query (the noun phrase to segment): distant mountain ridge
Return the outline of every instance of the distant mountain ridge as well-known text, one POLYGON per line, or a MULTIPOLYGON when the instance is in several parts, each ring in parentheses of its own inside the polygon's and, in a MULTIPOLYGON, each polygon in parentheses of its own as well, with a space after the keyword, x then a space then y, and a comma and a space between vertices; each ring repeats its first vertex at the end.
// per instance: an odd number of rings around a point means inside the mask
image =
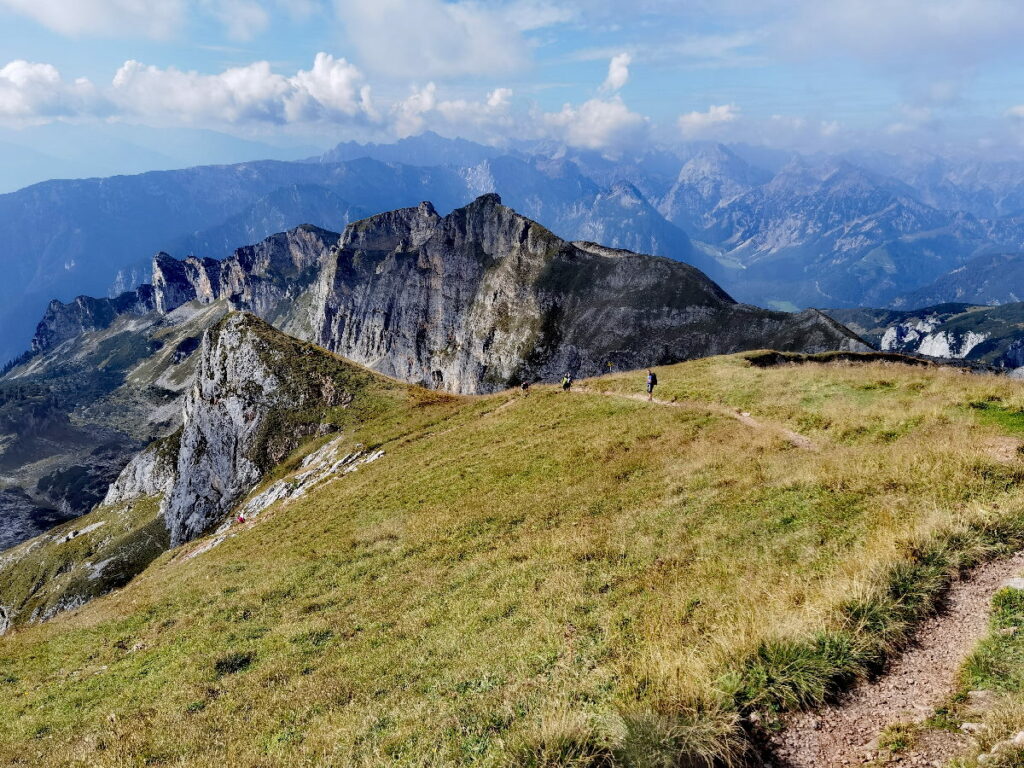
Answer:
POLYGON ((944 303, 957 302, 981 305, 996 305, 1024 301, 1024 253, 986 253, 973 258, 963 265, 944 274, 934 282, 893 300, 893 306, 904 308, 925 307, 944 303))
POLYGON ((584 376, 762 347, 804 352, 868 349, 858 337, 816 309, 790 315, 738 303, 700 271, 684 263, 581 241, 567 242, 489 194, 442 217, 429 202, 352 222, 341 235, 307 224, 239 249, 226 260, 154 256, 151 281, 111 299, 84 297, 49 304, 33 339, 34 354, 0 378, 0 482, 10 491, 0 501, 0 529, 16 538, 37 533, 40 525, 87 512, 143 444, 170 436, 182 424, 205 333, 232 311, 248 312, 283 332, 409 384, 458 393, 485 393, 532 381, 553 381, 567 373, 584 376))
MULTIPOLYGON (((223 261, 190 257, 180 261, 162 252, 153 259, 152 282, 112 299, 80 297, 66 304, 52 301, 33 338, 32 349, 41 354, 82 333, 103 330, 123 315, 167 314, 188 303, 226 301, 232 308, 250 311, 288 332, 407 382, 462 392, 486 391, 537 378, 556 378, 567 370, 577 375, 599 374, 608 363, 625 368, 767 346, 804 349, 857 348, 858 340, 814 311, 796 316, 739 304, 700 271, 686 264, 584 241, 568 242, 503 204, 492 192, 442 218, 430 202, 377 215, 349 225, 342 236, 308 224, 240 249, 223 261)), ((611 204, 642 209, 642 202, 628 186, 614 191, 611 204)))
POLYGON ((883 351, 888 351, 984 364, 1011 371, 1024 367, 1024 303, 1018 302, 989 307, 958 303, 946 303, 914 310, 858 309, 829 310, 828 314, 883 351))
MULTIPOLYGON (((0 360, 11 358, 27 346, 32 322, 48 301, 133 287, 145 273, 150 254, 162 249, 178 254, 220 259, 241 245, 307 222, 335 231, 365 216, 430 199, 443 213, 490 191, 565 239, 596 239, 608 245, 656 253, 693 264, 719 281, 733 295, 750 303, 792 309, 809 306, 908 306, 922 289, 957 269, 960 281, 985 264, 973 260, 985 254, 1020 252, 1024 247, 1024 165, 918 156, 896 158, 864 152, 835 157, 807 157, 751 147, 701 143, 617 158, 543 142, 519 142, 503 149, 427 133, 390 144, 342 143, 329 153, 300 162, 265 161, 109 178, 45 183, 0 197, 0 265, 11 278, 0 288, 0 360)), ((947 292, 920 295, 920 301, 952 298, 947 292)), ((1017 295, 1012 273, 1009 292, 1017 295)))

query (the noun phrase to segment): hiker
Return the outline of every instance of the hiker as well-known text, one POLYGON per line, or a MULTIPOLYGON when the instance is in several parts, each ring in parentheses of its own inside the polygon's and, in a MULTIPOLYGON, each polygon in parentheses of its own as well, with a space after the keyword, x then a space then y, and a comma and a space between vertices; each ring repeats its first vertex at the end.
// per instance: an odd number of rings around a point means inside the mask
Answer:
POLYGON ((653 399, 653 388, 658 384, 656 374, 650 369, 648 369, 646 383, 649 402, 653 399))
POLYGON ((528 396, 529 390, 530 385, 528 381, 525 380, 521 383, 520 387, 523 397, 528 396))
POLYGON ((570 373, 566 373, 562 380, 562 389, 567 392, 570 390, 572 383, 572 377, 570 373))

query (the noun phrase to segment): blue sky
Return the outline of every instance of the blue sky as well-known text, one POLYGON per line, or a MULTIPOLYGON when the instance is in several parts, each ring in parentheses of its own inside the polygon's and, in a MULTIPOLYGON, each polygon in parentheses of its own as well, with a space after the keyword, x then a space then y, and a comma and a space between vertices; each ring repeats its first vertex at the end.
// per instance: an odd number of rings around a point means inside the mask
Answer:
POLYGON ((325 147, 344 139, 387 141, 429 129, 498 144, 516 138, 548 139, 612 154, 694 139, 741 141, 817 151, 862 147, 1019 154, 1024 136, 1024 70, 1019 41, 1024 33, 1024 4, 1014 0, 646 0, 625 3, 602 0, 507 0, 0 0, 0 141, 27 136, 75 136, 73 131, 39 133, 39 126, 71 126, 143 134, 150 128, 200 128, 284 147, 325 147))

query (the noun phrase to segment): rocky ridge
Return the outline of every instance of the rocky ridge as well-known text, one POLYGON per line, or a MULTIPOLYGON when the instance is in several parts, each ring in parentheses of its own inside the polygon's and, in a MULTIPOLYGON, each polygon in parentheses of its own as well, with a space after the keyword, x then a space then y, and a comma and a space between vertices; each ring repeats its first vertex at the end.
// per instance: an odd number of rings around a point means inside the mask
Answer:
POLYGON ((553 380, 567 371, 579 377, 602 373, 611 365, 620 370, 763 347, 808 351, 868 349, 864 342, 815 310, 793 315, 739 304, 703 274, 687 264, 583 242, 569 243, 504 205, 492 193, 442 218, 428 203, 351 224, 326 264, 314 289, 314 341, 335 352, 410 383, 464 393, 494 391, 527 380, 553 380))
POLYGON ((986 365, 1011 371, 1024 367, 1024 303, 1013 303, 990 307, 956 303, 946 303, 909 311, 877 309, 851 309, 829 310, 830 316, 849 327, 881 350, 986 365))
POLYGON ((225 522, 267 474, 303 443, 331 433, 339 436, 306 458, 295 482, 275 482, 251 500, 247 508, 252 515, 274 501, 300 494, 312 484, 347 474, 381 457, 382 451, 350 450, 339 456, 345 441, 344 429, 406 397, 409 389, 275 330, 250 313, 229 313, 205 333, 197 354, 195 379, 183 401, 181 427, 139 452, 112 483, 102 503, 89 514, 18 545, 0 557, 0 610, 8 626, 43 620, 84 603, 126 583, 169 547, 181 545, 225 522))
MULTIPOLYGON (((860 339, 815 309, 792 315, 735 303, 719 286, 688 264, 582 242, 570 243, 502 204, 492 193, 442 218, 428 202, 350 224, 342 236, 306 225, 239 250, 223 261, 156 255, 152 281, 111 300, 81 297, 69 303, 52 303, 37 330, 33 356, 0 379, 51 391, 54 423, 73 421, 85 444, 102 437, 109 460, 76 451, 35 456, 35 465, 55 474, 47 489, 65 485, 92 489, 60 509, 80 515, 102 499, 109 485, 144 442, 168 435, 224 393, 197 395, 190 382, 198 369, 212 363, 200 346, 203 334, 231 310, 247 310, 285 332, 405 382, 458 393, 490 392, 526 381, 555 380, 568 371, 578 377, 764 347, 803 352, 867 349, 860 339)), ((161 492, 183 510, 205 497, 195 520, 172 532, 177 543, 234 504, 237 489, 249 485, 256 475, 242 460, 221 466, 205 450, 223 432, 235 434, 250 401, 213 414, 205 432, 197 420, 181 440, 190 469, 203 465, 193 484, 170 487, 142 468, 153 458, 146 453, 132 461, 129 472, 147 476, 146 496, 161 492)), ((225 371, 218 392, 232 379, 250 382, 272 400, 272 381, 253 369, 225 371)), ((5 485, 32 494, 43 477, 12 475, 5 485)), ((9 507, 25 520, 36 512, 19 495, 9 507)), ((615 205, 637 205, 637 191, 622 186, 615 205)), ((22 414, 12 421, 11 434, 27 435, 22 414)), ((14 470, 21 471, 10 445, 2 449, 14 470)), ((123 476, 109 492, 123 500, 123 476)), ((207 368, 197 381, 207 381, 217 369, 207 368)), ((279 381, 294 379, 295 371, 281 371, 279 381)), ((220 446, 237 458, 238 445, 220 446)))

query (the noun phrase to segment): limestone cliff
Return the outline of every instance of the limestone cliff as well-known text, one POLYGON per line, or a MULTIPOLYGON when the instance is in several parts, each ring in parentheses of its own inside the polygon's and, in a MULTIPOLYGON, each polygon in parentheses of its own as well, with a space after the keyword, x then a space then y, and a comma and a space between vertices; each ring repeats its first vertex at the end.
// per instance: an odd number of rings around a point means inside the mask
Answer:
POLYGON ((378 391, 402 387, 344 362, 325 351, 282 334, 249 313, 232 313, 203 336, 193 385, 184 400, 181 429, 137 455, 111 487, 104 504, 113 505, 143 497, 162 496, 160 510, 173 546, 191 540, 225 518, 268 471, 310 436, 332 433, 359 416, 370 384, 378 391))
POLYGON ((222 260, 190 256, 181 261, 161 251, 153 257, 150 282, 112 298, 78 297, 69 302, 52 301, 37 327, 32 342, 32 352, 41 353, 83 333, 107 329, 120 317, 156 312, 163 316, 192 301, 208 304, 223 299, 234 308, 249 311, 287 326, 293 315, 292 304, 316 278, 323 258, 338 241, 340 235, 309 225, 303 225, 287 232, 275 234, 256 244, 237 249, 232 256, 222 260))
POLYGON ((867 350, 863 341, 819 313, 789 314, 738 304, 701 272, 683 263, 582 242, 569 243, 502 204, 493 193, 441 218, 429 203, 376 216, 350 225, 325 263, 311 300, 315 341, 339 354, 405 381, 462 393, 493 391, 526 380, 554 380, 567 371, 579 376, 603 373, 611 363, 618 370, 674 362, 696 357, 772 346, 794 351, 867 350))

